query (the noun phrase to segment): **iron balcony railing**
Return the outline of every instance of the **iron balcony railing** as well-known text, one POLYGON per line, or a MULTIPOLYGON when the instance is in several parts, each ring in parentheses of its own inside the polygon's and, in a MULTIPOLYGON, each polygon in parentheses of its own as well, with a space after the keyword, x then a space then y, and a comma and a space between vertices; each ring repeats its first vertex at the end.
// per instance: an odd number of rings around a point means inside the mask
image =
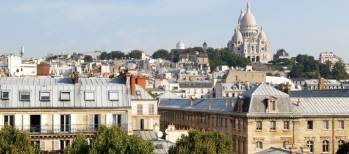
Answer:
MULTIPOLYGON (((97 132, 99 127, 103 125, 87 124, 75 124, 71 125, 67 124, 69 125, 15 125, 14 127, 20 130, 27 131, 31 134, 46 134, 73 133, 93 133, 97 132)), ((120 127, 126 130, 127 130, 128 126, 127 124, 119 124, 121 125, 116 124, 114 125, 107 125, 107 127, 111 127, 113 126, 120 127)), ((0 125, 1 128, 5 127, 3 126, 5 125, 0 125)))

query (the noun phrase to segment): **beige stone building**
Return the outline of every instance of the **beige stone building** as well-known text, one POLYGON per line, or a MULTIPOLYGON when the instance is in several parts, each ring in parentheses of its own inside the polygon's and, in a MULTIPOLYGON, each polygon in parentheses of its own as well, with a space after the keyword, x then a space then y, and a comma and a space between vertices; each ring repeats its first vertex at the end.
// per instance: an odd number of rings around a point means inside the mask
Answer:
POLYGON ((81 133, 89 139, 94 136, 100 126, 104 125, 108 127, 117 126, 125 129, 129 134, 133 134, 134 131, 143 130, 151 131, 159 129, 159 116, 157 113, 157 101, 147 94, 138 84, 143 85, 143 80, 133 79, 140 83, 132 82, 133 86, 121 83, 119 79, 99 78, 61 78, 39 77, 4 77, 0 79, 0 128, 9 125, 21 130, 29 132, 33 144, 38 145, 43 152, 61 152, 71 143, 77 134, 81 133))
POLYGON ((265 72, 257 71, 244 71, 230 70, 225 80, 226 83, 234 83, 241 82, 258 83, 262 83, 266 81, 266 76, 265 72))
POLYGON ((265 84, 262 84, 257 87, 251 89, 247 91, 240 97, 236 99, 201 99, 197 100, 179 99, 174 99, 160 100, 159 108, 161 129, 166 128, 166 125, 173 124, 178 128, 185 129, 193 129, 209 131, 213 130, 222 132, 232 141, 233 153, 245 154, 256 153, 308 153, 335 153, 341 144, 349 141, 349 101, 349 94, 346 90, 324 91, 300 91, 287 94, 265 84))

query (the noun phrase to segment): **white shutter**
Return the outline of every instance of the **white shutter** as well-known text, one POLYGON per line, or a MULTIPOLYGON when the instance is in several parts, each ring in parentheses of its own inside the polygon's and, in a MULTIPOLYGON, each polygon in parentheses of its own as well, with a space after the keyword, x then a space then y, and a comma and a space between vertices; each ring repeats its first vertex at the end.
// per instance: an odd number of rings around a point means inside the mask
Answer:
POLYGON ((126 127, 127 127, 128 123, 128 116, 127 118, 128 114, 126 113, 125 113, 120 116, 122 116, 121 119, 121 124, 126 127))
POLYGON ((154 122, 152 118, 150 119, 148 119, 148 129, 149 129, 153 130, 154 128, 153 129, 154 123, 154 122))
POLYGON ((54 145, 54 150, 60 150, 60 140, 54 140, 54 144, 53 147, 54 145))
POLYGON ((108 127, 112 126, 113 122, 113 118, 112 114, 106 114, 106 126, 108 127))
MULTIPOLYGON (((15 117, 14 121, 15 119, 15 125, 14 123, 15 127, 16 128, 20 130, 22 129, 22 115, 20 114, 15 114, 14 119, 15 117)), ((3 122, 0 123, 3 124, 3 122)))
POLYGON ((48 121, 47 118, 48 117, 47 114, 41 114, 41 132, 47 132, 48 121))
POLYGON ((136 120, 136 128, 135 129, 139 130, 140 128, 140 119, 136 119, 135 122, 136 120))
POLYGON ((77 123, 77 116, 78 115, 74 114, 69 115, 71 116, 71 122, 70 120, 71 126, 71 131, 74 132, 79 130, 80 129, 81 129, 79 125, 77 123))
POLYGON ((88 128, 89 130, 93 130, 94 128, 94 114, 90 114, 92 115, 88 115, 88 128))
POLYGON ((47 144, 45 144, 46 140, 40 140, 40 148, 43 152, 44 151, 49 149, 46 149, 45 145, 47 144))
POLYGON ((24 114, 23 117, 22 121, 23 123, 23 130, 25 130, 29 131, 30 129, 30 115, 26 114, 24 114))
POLYGON ((60 130, 60 115, 58 114, 54 114, 53 117, 53 126, 54 132, 59 132, 60 130))

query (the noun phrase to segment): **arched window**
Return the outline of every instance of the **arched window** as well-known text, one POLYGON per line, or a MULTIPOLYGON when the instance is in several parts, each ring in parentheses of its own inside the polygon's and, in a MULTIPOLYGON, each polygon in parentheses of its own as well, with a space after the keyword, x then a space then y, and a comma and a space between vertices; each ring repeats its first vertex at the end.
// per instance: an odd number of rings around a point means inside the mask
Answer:
POLYGON ((263 149, 263 143, 261 141, 257 141, 256 144, 256 149, 259 150, 263 149))
POLYGON ((324 140, 323 143, 323 152, 329 152, 329 141, 328 140, 324 140))
POLYGON ((338 143, 338 148, 339 148, 346 142, 343 140, 339 140, 338 143))
POLYGON ((314 142, 312 141, 307 141, 307 146, 309 150, 309 152, 314 152, 314 142))

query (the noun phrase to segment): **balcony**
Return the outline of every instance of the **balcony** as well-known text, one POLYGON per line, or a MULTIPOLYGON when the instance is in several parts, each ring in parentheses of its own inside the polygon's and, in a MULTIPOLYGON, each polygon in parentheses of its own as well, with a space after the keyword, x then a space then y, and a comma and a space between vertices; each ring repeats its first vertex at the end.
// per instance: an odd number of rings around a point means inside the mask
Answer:
MULTIPOLYGON (((17 125, 14 127, 20 130, 27 131, 31 134, 30 135, 58 134, 65 134, 84 133, 96 133, 101 125, 89 124, 77 124, 73 125, 17 125)), ((121 126, 119 126, 127 131, 128 125, 126 124, 121 124, 121 126)), ((116 125, 108 125, 107 127, 118 126, 116 125)), ((3 128, 4 126, 5 125, 0 125, 0 128, 3 128)))

